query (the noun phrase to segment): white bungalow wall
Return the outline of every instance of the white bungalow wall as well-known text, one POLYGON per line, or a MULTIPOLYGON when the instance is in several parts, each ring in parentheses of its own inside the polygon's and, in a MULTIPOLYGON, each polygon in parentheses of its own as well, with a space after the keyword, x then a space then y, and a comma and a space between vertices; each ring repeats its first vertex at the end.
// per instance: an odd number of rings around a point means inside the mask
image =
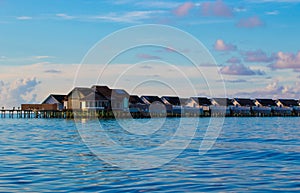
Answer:
POLYGON ((190 98, 187 102, 186 107, 196 108, 200 108, 199 103, 198 105, 198 101, 197 103, 194 99, 190 98))

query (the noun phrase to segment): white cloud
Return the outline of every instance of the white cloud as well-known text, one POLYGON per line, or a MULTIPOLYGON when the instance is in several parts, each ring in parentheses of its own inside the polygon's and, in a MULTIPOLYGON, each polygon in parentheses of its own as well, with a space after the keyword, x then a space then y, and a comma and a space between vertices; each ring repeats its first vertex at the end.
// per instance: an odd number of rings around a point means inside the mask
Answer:
POLYGON ((34 92, 36 88, 37 85, 41 83, 41 82, 36 79, 38 78, 33 77, 31 78, 18 79, 11 83, 9 82, 0 81, 0 87, 1 85, 0 94, 0 105, 5 107, 10 108, 14 106, 16 107, 20 105, 22 103, 29 103, 36 102, 36 95, 34 92))
POLYGON ((167 11, 159 10, 155 10, 151 11, 133 11, 122 13, 115 13, 115 12, 105 15, 93 16, 89 18, 91 19, 95 19, 109 21, 115 22, 134 23, 140 23, 142 19, 143 20, 150 19, 154 17, 157 17, 157 14, 161 14, 166 12, 167 11))
POLYGON ((242 64, 238 64, 234 63, 230 65, 222 67, 220 71, 221 71, 222 74, 233 75, 242 75, 246 76, 257 75, 265 75, 265 72, 261 70, 254 70, 242 64))
POLYGON ((246 12, 248 10, 246 8, 242 7, 238 7, 234 8, 234 11, 237 12, 246 12))
POLYGON ((76 17, 72 16, 71 16, 67 14, 63 13, 56 14, 57 17, 64 19, 71 20, 69 19, 73 19, 76 17))
POLYGON ((46 73, 58 74, 62 73, 62 71, 54 69, 50 69, 48 70, 43 71, 46 73))
POLYGON ((20 16, 15 19, 20 20, 29 20, 34 19, 32 17, 28 16, 20 16))
POLYGON ((278 82, 280 81, 274 81, 267 85, 265 88, 250 92, 239 92, 235 94, 237 96, 242 97, 240 96, 247 97, 255 97, 260 98, 258 97, 269 98, 292 98, 299 99, 300 87, 300 82, 295 82, 294 85, 282 85, 278 82))
POLYGON ((275 10, 276 11, 270 11, 264 13, 267 15, 278 15, 279 13, 279 11, 275 10))
POLYGON ((144 7, 155 8, 164 9, 162 8, 169 9, 170 9, 178 7, 181 3, 172 1, 174 2, 158 1, 140 1, 136 3, 135 4, 135 5, 144 7))
POLYGON ((52 56, 48 56, 44 55, 45 56, 33 56, 34 59, 43 59, 52 58, 52 56))
POLYGON ((300 51, 295 54, 293 53, 289 53, 279 52, 275 55, 276 59, 276 61, 272 64, 269 66, 273 69, 294 69, 295 71, 299 71, 300 69, 300 51))

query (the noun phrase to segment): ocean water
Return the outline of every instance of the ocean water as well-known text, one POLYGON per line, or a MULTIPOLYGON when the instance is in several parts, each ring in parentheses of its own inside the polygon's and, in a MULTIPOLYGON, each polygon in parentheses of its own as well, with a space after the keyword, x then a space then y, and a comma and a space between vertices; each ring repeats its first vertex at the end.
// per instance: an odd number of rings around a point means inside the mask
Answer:
MULTIPOLYGON (((166 119, 164 124, 150 132, 140 133, 136 135, 122 129, 118 122, 111 120, 101 120, 102 130, 97 130, 97 121, 84 121, 80 124, 91 126, 86 128, 92 136, 81 136, 87 134, 78 130, 74 121, 59 119, 0 119, 0 192, 114 192, 118 191, 135 192, 262 192, 269 191, 300 192, 300 117, 271 117, 267 118, 226 118, 220 134, 210 150, 204 155, 199 154, 199 147, 205 135, 206 128, 209 123, 209 118, 201 118, 194 135, 182 135, 192 139, 189 145, 183 148, 183 151, 163 165, 154 168, 137 169, 133 170, 108 163, 106 158, 100 158, 109 154, 100 155, 90 149, 88 141, 94 135, 100 145, 105 138, 96 138, 102 136, 108 136, 125 149, 144 150, 158 147, 172 138, 176 132, 176 127, 180 122, 180 118, 166 119)), ((112 159, 123 159, 121 152, 107 146, 102 150, 116 156, 112 159)), ((141 158, 146 166, 156 160, 148 156, 141 158)), ((117 163, 130 164, 130 157, 117 163)), ((184 124, 194 121, 194 118, 185 118, 184 124)), ((142 125, 147 124, 147 120, 139 120, 142 125)))

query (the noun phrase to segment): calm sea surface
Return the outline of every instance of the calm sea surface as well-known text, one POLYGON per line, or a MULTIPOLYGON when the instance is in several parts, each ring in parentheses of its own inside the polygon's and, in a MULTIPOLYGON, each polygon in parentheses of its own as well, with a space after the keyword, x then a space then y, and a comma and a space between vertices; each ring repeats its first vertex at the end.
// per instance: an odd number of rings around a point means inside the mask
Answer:
MULTIPOLYGON (((111 192, 120 191, 143 192, 243 192, 273 191, 294 192, 300 192, 300 118, 293 117, 283 118, 271 117, 273 118, 226 118, 220 135, 211 150, 204 155, 199 155, 199 147, 210 118, 202 118, 192 141, 188 147, 178 156, 165 165, 154 169, 126 170, 111 165, 103 161, 88 149, 76 129, 74 121, 69 120, 15 119, 0 119, 0 192, 111 192)), ((152 148, 168 140, 175 132, 174 128, 180 119, 167 119, 165 124, 157 131, 150 135, 140 135, 135 137, 126 132, 122 132, 116 121, 108 120, 101 121, 107 132, 115 141, 119 141, 121 145, 133 148, 152 148)), ((84 124, 95 124, 96 121, 88 121, 84 124)))

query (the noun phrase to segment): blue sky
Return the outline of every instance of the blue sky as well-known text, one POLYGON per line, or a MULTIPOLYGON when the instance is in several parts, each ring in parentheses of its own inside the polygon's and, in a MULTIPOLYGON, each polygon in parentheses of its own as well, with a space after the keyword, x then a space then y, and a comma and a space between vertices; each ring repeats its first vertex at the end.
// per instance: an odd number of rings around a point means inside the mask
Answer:
MULTIPOLYGON (((101 0, 70 1, 50 0, 0 0, 0 95, 0 105, 4 106, 6 103, 14 105, 24 102, 39 102, 50 93, 68 93, 74 85, 75 72, 87 52, 100 40, 118 30, 141 24, 161 24, 175 27, 190 34, 202 42, 216 60, 219 70, 222 74, 226 87, 227 96, 267 97, 276 98, 280 97, 300 99, 300 55, 299 51, 300 17, 300 0, 252 0, 230 1, 221 0, 205 1, 149 1, 121 0, 117 1, 101 0)), ((145 62, 151 66, 151 60, 163 61, 184 64, 185 60, 166 52, 158 52, 157 48, 148 48, 134 50, 126 53, 116 61, 120 68, 124 68, 120 65, 130 66, 137 62, 145 62)), ((154 87, 148 87, 135 93, 145 92, 161 95, 168 93, 154 87)), ((205 87, 197 86, 199 95, 209 95, 205 87)), ((110 81, 102 80, 102 83, 112 86, 110 81)), ((88 81, 80 83, 84 86, 90 86, 88 81)), ((133 90, 124 84, 120 84, 126 89, 133 90)), ((188 49, 180 51, 188 53, 192 51, 188 49)), ((220 82, 219 78, 215 78, 215 83, 220 82)))

